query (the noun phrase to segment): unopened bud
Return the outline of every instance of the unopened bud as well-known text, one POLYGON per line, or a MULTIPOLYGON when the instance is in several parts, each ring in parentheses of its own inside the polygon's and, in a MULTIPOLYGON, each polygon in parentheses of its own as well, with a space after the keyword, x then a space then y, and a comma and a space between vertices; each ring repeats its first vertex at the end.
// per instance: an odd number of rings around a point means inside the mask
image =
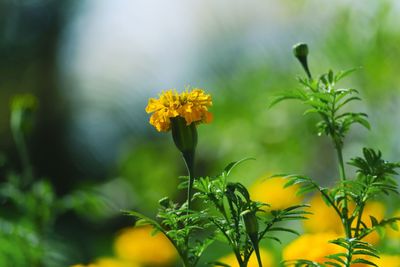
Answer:
POLYGON ((249 211, 244 213, 243 216, 244 221, 246 229, 246 231, 252 241, 253 242, 257 240, 259 227, 255 211, 250 211, 249 209, 249 211))
POLYGON ((308 45, 304 43, 299 43, 293 46, 293 50, 294 56, 298 59, 306 73, 309 79, 312 79, 312 77, 308 67, 307 58, 309 52, 308 45))
POLYGON ((300 57, 307 57, 309 52, 308 47, 309 46, 305 43, 299 43, 293 46, 293 52, 295 56, 295 57, 299 58, 300 57))

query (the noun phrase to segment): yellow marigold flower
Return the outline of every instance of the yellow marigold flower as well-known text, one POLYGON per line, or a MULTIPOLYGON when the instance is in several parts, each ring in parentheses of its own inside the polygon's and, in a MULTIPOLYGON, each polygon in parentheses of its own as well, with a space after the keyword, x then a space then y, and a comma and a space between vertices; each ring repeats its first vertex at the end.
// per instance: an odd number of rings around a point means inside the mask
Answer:
MULTIPOLYGON (((271 267, 276 266, 275 260, 273 254, 270 252, 263 249, 260 249, 260 254, 262 263, 264 267, 271 267)), ((234 254, 230 254, 218 260, 218 261, 229 265, 232 267, 239 267, 236 258, 234 254)), ((255 253, 253 253, 250 258, 249 262, 248 263, 248 267, 259 267, 255 253)))
POLYGON ((151 235, 153 228, 150 226, 142 226, 140 227, 128 228, 121 231, 121 232, 117 237, 114 243, 115 252, 118 258, 136 263, 140 265, 151 266, 162 266, 175 261, 177 255, 175 249, 168 239, 161 233, 157 233, 156 235, 151 235))
POLYGON ((289 206, 301 204, 303 197, 296 195, 299 186, 292 186, 285 188, 284 187, 287 181, 287 180, 281 177, 267 178, 271 175, 266 175, 259 179, 249 188, 249 192, 252 200, 262 202, 271 205, 270 207, 266 207, 266 209, 271 209, 275 210, 288 208, 289 206))
POLYGON ((146 110, 147 113, 153 113, 150 118, 150 124, 154 126, 159 131, 165 132, 171 130, 171 118, 177 117, 179 116, 185 119, 187 126, 194 122, 197 123, 209 123, 212 119, 212 114, 207 110, 212 104, 212 100, 210 95, 205 93, 202 89, 195 88, 191 91, 186 90, 179 95, 176 90, 170 89, 172 90, 163 91, 160 95, 159 99, 150 98, 146 110))
MULTIPOLYGON (((310 201, 311 206, 309 210, 312 214, 308 216, 309 220, 304 220, 303 223, 306 231, 312 233, 325 232, 329 231, 334 232, 342 236, 344 233, 343 227, 339 217, 332 207, 328 206, 323 200, 321 196, 317 193, 310 201)), ((365 206, 363 214, 362 220, 367 226, 371 226, 370 216, 373 216, 379 220, 384 219, 385 207, 382 203, 378 202, 370 202, 365 206)), ((363 241, 373 244, 379 243, 379 236, 375 231, 364 238, 363 241)), ((352 212, 355 207, 354 203, 349 203, 349 211, 352 212)), ((352 227, 356 227, 356 223, 354 220, 352 227)))
POLYGON ((339 237, 336 233, 332 232, 328 233, 305 234, 297 238, 284 248, 283 253, 283 259, 287 261, 301 259, 308 260, 320 263, 327 261, 326 256, 337 253, 343 252, 343 248, 340 247, 334 244, 329 243, 329 241, 336 239, 339 237))
POLYGON ((204 91, 200 89, 193 89, 191 92, 187 91, 183 92, 180 96, 181 106, 180 110, 179 115, 186 119, 187 126, 193 122, 201 122, 208 123, 212 121, 212 116, 210 112, 208 112, 208 107, 212 105, 211 96, 204 93, 204 91))
POLYGON ((157 131, 168 131, 170 128, 170 118, 175 117, 179 115, 178 110, 180 106, 179 96, 176 90, 169 90, 161 93, 159 99, 150 98, 148 104, 146 108, 146 113, 153 113, 150 119, 150 124, 156 127, 157 131))

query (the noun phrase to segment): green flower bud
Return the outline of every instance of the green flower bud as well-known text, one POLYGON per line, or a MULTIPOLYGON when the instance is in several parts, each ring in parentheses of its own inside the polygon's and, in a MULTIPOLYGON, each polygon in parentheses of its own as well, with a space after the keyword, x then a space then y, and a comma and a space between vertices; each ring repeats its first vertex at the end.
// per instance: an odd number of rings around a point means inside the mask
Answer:
POLYGON ((295 56, 296 57, 298 58, 303 57, 307 57, 309 52, 308 47, 309 46, 305 43, 299 43, 293 46, 293 52, 295 56))
POLYGON ((258 233, 259 227, 255 211, 248 210, 248 211, 243 213, 243 215, 242 215, 244 220, 246 231, 252 241, 253 242, 257 242, 258 237, 258 233))
POLYGON ((34 122, 34 115, 38 105, 38 101, 36 97, 30 94, 20 94, 22 95, 17 95, 12 98, 10 105, 11 113, 11 117, 10 121, 12 130, 26 134, 32 130, 34 122))
POLYGON ((309 79, 312 79, 312 77, 308 67, 307 58, 309 52, 308 45, 304 43, 299 43, 293 46, 293 50, 294 56, 298 59, 306 73, 309 79))

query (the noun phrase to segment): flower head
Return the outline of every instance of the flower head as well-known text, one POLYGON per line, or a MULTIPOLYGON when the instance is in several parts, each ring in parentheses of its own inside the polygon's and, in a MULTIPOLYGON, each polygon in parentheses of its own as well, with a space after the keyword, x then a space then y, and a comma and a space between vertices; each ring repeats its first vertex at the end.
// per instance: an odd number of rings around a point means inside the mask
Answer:
POLYGON ((209 123, 212 119, 212 114, 207 110, 212 104, 212 100, 210 95, 205 93, 202 89, 195 88, 191 91, 187 90, 179 94, 174 89, 164 91, 160 94, 159 99, 150 98, 146 110, 147 113, 153 113, 150 118, 150 124, 154 126, 159 131, 165 132, 171 130, 171 118, 180 117, 184 118, 187 125, 194 123, 209 123))

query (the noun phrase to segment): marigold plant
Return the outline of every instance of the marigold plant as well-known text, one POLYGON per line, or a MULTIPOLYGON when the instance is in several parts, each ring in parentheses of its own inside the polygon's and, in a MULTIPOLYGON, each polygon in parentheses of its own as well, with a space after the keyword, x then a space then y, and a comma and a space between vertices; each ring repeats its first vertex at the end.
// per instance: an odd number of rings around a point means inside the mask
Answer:
POLYGON ((330 138, 336 152, 340 179, 336 185, 330 188, 323 187, 309 177, 302 175, 285 175, 288 180, 286 186, 300 185, 299 194, 303 194, 314 190, 319 191, 324 202, 333 212, 328 212, 322 204, 314 203, 314 210, 318 220, 306 222, 310 231, 314 231, 320 228, 334 228, 341 236, 328 242, 345 250, 341 252, 328 253, 318 261, 307 259, 306 254, 298 255, 299 259, 287 263, 296 266, 321 266, 352 267, 360 265, 377 266, 371 258, 379 258, 377 249, 367 242, 376 243, 378 238, 372 236, 375 231, 382 232, 387 224, 395 228, 395 223, 400 217, 383 218, 384 210, 381 204, 373 201, 384 194, 398 193, 397 183, 393 176, 397 174, 396 170, 400 167, 400 162, 389 162, 384 160, 381 152, 370 148, 363 148, 361 156, 350 159, 347 164, 355 168, 357 174, 354 178, 348 177, 345 168, 345 162, 343 151, 346 136, 352 125, 359 124, 370 130, 370 126, 365 113, 349 111, 348 106, 355 101, 360 101, 359 92, 354 89, 337 88, 337 83, 354 70, 335 73, 331 70, 315 79, 313 78, 307 62, 307 58, 309 50, 306 44, 302 43, 295 46, 293 51, 305 71, 307 78, 299 78, 301 88, 281 94, 272 101, 271 105, 290 99, 298 100, 309 107, 303 114, 317 114, 321 120, 316 124, 318 135, 325 135, 330 138), (328 220, 331 225, 324 225, 323 220, 328 220), (341 224, 341 230, 333 224, 341 224), (337 219, 331 219, 334 214, 337 219))

